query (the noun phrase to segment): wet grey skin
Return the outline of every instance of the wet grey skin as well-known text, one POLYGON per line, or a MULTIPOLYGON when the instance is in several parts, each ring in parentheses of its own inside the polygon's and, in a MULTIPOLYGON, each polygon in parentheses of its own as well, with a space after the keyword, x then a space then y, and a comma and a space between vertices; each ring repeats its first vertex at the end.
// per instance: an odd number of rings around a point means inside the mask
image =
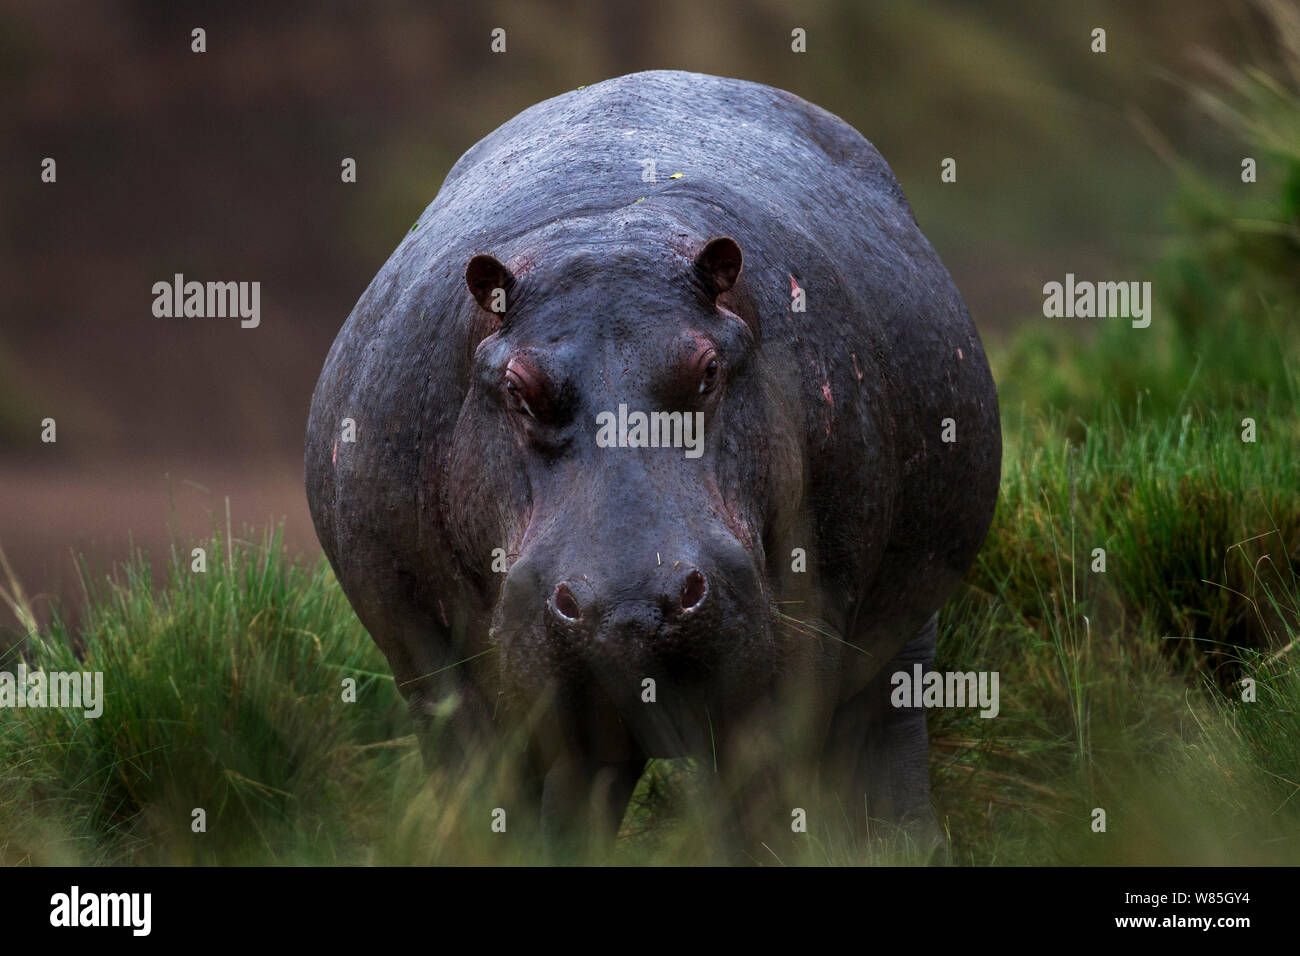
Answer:
POLYGON ((387 657, 431 764, 475 760, 522 733, 512 818, 579 841, 609 839, 649 757, 697 756, 743 843, 790 830, 790 800, 811 801, 808 785, 836 809, 834 825, 866 832, 869 817, 933 835, 924 711, 889 706, 890 674, 933 661, 936 611, 969 568, 990 526, 998 489, 1001 447, 996 391, 979 338, 965 305, 878 151, 846 122, 792 94, 751 82, 654 70, 571 91, 528 108, 469 149, 358 302, 334 342, 313 397, 306 443, 306 489, 318 538, 359 618, 387 657), (678 412, 703 425, 697 447, 607 447, 597 422, 623 405, 626 412, 678 412), (355 423, 355 441, 343 441, 345 418, 355 423))

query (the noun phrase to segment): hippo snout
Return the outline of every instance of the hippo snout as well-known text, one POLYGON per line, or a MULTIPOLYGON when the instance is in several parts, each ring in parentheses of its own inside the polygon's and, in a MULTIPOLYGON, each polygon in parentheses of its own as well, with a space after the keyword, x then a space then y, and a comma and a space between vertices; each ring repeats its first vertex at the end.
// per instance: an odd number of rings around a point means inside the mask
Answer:
POLYGON ((603 600, 585 581, 561 582, 556 586, 547 604, 549 626, 587 633, 598 640, 613 639, 636 639, 654 635, 662 625, 691 620, 693 615, 700 615, 709 595, 708 577, 704 571, 693 567, 688 570, 673 569, 663 577, 661 586, 649 588, 648 600, 636 601, 603 600))
POLYGON ((563 688, 566 679, 575 675, 596 675, 614 698, 637 688, 644 677, 651 676, 686 683, 708 683, 717 676, 725 659, 738 653, 751 634, 766 629, 763 590, 757 565, 737 540, 722 536, 689 546, 657 551, 651 546, 633 548, 646 553, 644 559, 627 552, 592 562, 590 549, 605 550, 586 540, 581 551, 542 545, 524 551, 507 575, 495 618, 495 634, 502 653, 502 667, 516 687, 535 689, 540 679, 563 688), (667 560, 674 553, 691 555, 667 560))

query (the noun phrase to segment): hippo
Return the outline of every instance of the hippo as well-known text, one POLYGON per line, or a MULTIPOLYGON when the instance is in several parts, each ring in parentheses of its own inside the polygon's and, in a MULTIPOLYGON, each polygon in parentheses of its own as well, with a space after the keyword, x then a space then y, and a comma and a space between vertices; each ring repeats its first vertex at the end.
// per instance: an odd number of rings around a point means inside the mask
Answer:
POLYGON ((430 767, 504 749, 519 768, 510 810, 552 837, 611 839, 650 758, 695 757, 745 840, 790 832, 810 785, 836 809, 826 816, 869 837, 873 821, 933 833, 925 710, 891 703, 891 674, 933 667, 938 609, 968 571, 991 524, 1000 478, 1001 442, 996 389, 972 318, 880 153, 848 123, 790 93, 741 79, 650 70, 566 92, 526 109, 470 148, 356 304, 331 347, 312 399, 305 451, 306 494, 321 546, 359 619, 387 658, 430 767))

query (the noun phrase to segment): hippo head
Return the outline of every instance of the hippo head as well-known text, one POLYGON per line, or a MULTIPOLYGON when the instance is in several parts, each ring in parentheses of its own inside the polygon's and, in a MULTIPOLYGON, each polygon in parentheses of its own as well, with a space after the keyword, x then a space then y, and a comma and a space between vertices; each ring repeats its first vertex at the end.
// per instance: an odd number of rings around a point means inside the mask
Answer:
POLYGON ((444 480, 444 506, 467 578, 475 582, 489 613, 506 701, 528 707, 545 697, 570 737, 613 725, 650 755, 672 755, 709 739, 710 726, 762 699, 775 677, 774 583, 765 565, 769 536, 800 499, 796 444, 759 366, 757 324, 728 309, 729 291, 740 305, 741 248, 726 236, 680 241, 678 249, 646 239, 532 249, 512 256, 474 255, 466 266, 467 300, 480 330, 444 480))

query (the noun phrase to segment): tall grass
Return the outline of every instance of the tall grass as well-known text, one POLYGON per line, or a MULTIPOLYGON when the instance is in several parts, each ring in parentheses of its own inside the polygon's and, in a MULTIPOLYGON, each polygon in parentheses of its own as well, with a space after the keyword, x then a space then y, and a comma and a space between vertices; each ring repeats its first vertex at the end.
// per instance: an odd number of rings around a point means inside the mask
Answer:
MULTIPOLYGON (((86 719, 82 710, 50 708, 9 711, 0 723, 0 857, 7 861, 206 862, 221 859, 275 859, 287 849, 314 854, 314 831, 355 798, 367 772, 390 764, 411 745, 399 737, 408 731, 386 663, 369 640, 324 564, 307 568, 290 561, 277 531, 256 544, 216 534, 205 543, 207 570, 195 573, 189 553, 172 552, 164 581, 155 582, 143 554, 102 580, 81 569, 86 596, 84 622, 74 636, 58 618, 46 629, 29 624, 25 649, 28 667, 48 671, 102 671, 105 675, 104 717, 86 719), (343 678, 355 679, 358 704, 343 702, 343 678), (195 809, 204 811, 207 832, 194 833, 195 809)), ((14 672, 19 648, 13 647, 0 666, 14 672)), ((21 611, 20 597, 11 587, 5 594, 21 611)))
MULTIPOLYGON (((1011 456, 995 523, 968 589, 941 614, 939 670, 999 670, 1002 713, 992 721, 964 712, 931 712, 937 802, 950 821, 955 857, 970 863, 1300 863, 1300 757, 1292 739, 1300 713, 1300 678, 1294 648, 1300 629, 1297 547, 1300 543, 1300 496, 1295 495, 1300 442, 1266 450, 1244 445, 1228 423, 1208 412, 1204 416, 1130 425, 1113 415, 1072 444, 1062 422, 1035 421, 1032 453, 1011 456), (1106 810, 1106 833, 1092 832, 1092 811, 1106 810), (1094 571, 1093 546, 1106 548, 1106 571, 1094 571), (1256 681, 1256 700, 1244 702, 1245 680, 1256 681)), ((1024 449, 1024 436, 1011 431, 1012 448, 1024 449)))

